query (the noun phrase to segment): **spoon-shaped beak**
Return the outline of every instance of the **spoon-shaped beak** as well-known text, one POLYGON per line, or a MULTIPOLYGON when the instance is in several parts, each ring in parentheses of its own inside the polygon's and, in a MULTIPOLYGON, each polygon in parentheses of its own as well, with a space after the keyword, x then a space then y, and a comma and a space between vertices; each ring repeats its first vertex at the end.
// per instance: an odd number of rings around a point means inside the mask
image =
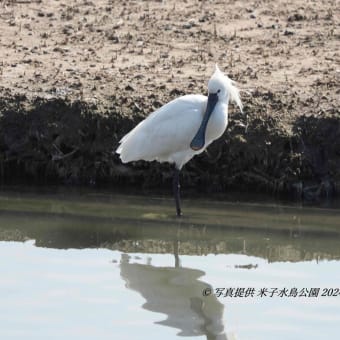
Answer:
POLYGON ((218 100, 218 96, 217 93, 209 93, 208 98, 207 107, 201 124, 200 127, 195 136, 191 142, 190 147, 195 151, 199 150, 203 148, 205 144, 205 134, 207 125, 210 117, 213 111, 218 100))

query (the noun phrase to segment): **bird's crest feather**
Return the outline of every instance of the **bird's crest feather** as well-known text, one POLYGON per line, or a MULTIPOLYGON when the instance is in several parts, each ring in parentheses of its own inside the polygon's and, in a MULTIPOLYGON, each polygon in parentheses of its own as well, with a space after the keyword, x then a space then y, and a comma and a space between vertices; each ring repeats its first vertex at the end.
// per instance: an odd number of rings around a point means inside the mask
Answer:
POLYGON ((236 82, 232 80, 226 75, 221 71, 216 62, 215 67, 215 71, 213 76, 219 77, 223 77, 224 82, 226 86, 228 92, 230 96, 230 99, 238 105, 239 109, 243 112, 243 105, 240 96, 240 91, 236 86, 236 82))

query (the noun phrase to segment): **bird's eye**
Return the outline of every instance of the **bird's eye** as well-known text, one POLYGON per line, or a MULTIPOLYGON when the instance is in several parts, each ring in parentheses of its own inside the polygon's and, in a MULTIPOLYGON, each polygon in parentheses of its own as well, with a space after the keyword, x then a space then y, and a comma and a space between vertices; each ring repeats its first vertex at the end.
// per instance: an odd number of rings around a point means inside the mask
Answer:
POLYGON ((220 93, 221 91, 221 89, 218 89, 217 93, 220 93))

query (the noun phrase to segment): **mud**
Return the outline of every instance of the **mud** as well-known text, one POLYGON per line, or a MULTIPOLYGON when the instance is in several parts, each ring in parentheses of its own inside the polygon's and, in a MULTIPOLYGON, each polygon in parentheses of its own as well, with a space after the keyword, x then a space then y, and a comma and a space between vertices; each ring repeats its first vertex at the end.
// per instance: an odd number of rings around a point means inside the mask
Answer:
POLYGON ((117 187, 170 188, 172 170, 170 165, 144 162, 122 165, 114 152, 120 138, 139 121, 167 101, 186 93, 204 93, 215 62, 241 87, 245 115, 241 115, 234 106, 230 105, 230 122, 226 133, 204 153, 187 164, 182 175, 183 186, 206 192, 223 192, 233 189, 274 193, 288 193, 297 197, 313 200, 338 194, 340 189, 340 157, 339 66, 340 10, 336 1, 288 1, 283 4, 275 1, 244 1, 210 2, 189 0, 180 4, 174 1, 132 1, 124 3, 116 1, 0 1, 0 175, 2 183, 13 181, 48 183, 97 184, 104 183, 117 187))

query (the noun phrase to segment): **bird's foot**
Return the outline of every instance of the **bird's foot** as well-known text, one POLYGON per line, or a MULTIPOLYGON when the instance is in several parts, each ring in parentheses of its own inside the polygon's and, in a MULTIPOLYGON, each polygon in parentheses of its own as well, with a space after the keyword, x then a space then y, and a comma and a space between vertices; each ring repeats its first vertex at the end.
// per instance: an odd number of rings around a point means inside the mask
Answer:
POLYGON ((181 211, 177 211, 176 213, 176 217, 179 218, 183 216, 181 211))

